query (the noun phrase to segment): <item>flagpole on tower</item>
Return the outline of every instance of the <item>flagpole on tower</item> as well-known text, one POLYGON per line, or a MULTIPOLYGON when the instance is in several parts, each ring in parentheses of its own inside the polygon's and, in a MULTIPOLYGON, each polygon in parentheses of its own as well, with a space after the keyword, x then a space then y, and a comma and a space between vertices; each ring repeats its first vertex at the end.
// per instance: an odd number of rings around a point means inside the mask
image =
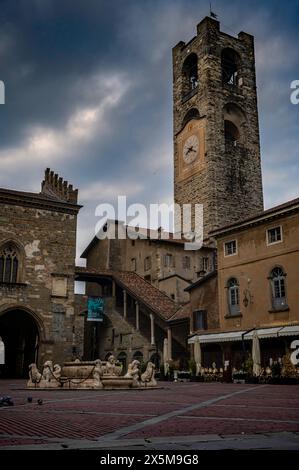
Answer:
POLYGON ((211 17, 215 19, 219 18, 217 17, 219 16, 212 11, 212 5, 210 1, 210 17, 211 17))

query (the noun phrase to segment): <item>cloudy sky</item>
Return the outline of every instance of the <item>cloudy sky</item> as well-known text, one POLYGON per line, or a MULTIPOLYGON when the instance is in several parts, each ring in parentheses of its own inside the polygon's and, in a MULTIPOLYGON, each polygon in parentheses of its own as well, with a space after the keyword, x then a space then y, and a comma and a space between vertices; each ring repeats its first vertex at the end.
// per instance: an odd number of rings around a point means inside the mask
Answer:
MULTIPOLYGON (((94 208, 101 202, 114 202, 117 194, 126 194, 129 202, 171 202, 173 195, 172 162, 172 83, 171 49, 180 40, 188 41, 195 35, 196 24, 209 13, 209 2, 204 0, 0 0, 0 79, 4 81, 6 89, 6 104, 0 107, 0 187, 38 192, 45 167, 49 166, 80 189, 80 201, 84 206, 79 216, 78 253, 94 234, 96 220, 94 208)), ((299 196, 299 118, 299 105, 295 106, 290 103, 290 82, 299 78, 299 0, 247 1, 214 0, 211 7, 219 16, 222 31, 235 35, 242 30, 255 35, 265 204, 268 207, 299 196)))

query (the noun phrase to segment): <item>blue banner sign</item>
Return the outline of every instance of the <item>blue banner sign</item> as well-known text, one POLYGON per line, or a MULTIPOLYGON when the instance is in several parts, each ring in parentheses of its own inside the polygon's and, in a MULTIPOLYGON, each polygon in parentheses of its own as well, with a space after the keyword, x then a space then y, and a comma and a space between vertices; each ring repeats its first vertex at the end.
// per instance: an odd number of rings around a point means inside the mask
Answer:
POLYGON ((97 297, 89 297, 88 300, 88 310, 87 321, 103 321, 104 305, 104 299, 97 297))

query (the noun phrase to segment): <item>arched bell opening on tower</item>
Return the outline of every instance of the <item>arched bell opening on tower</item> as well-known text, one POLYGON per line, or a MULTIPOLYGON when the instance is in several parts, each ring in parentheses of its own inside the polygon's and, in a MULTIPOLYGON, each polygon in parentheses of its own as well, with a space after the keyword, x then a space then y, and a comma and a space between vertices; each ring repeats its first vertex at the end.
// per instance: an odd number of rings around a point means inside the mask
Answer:
POLYGON ((198 109, 196 108, 191 108, 186 114, 183 119, 182 124, 182 130, 186 125, 187 123, 193 119, 198 119, 200 118, 200 114, 198 109))
POLYGON ((239 130, 236 125, 232 122, 228 120, 225 120, 224 124, 225 128, 225 144, 228 145, 232 145, 237 146, 237 144, 240 139, 240 134, 239 130))
POLYGON ((185 60, 183 64, 182 70, 183 82, 182 91, 182 95, 183 97, 194 90, 198 87, 198 59, 196 54, 195 53, 191 53, 185 60))
POLYGON ((234 86, 238 86, 240 83, 240 68, 241 60, 239 54, 231 48, 224 48, 221 54, 222 80, 223 84, 231 85, 234 86))
POLYGON ((225 145, 227 149, 233 146, 238 146, 245 143, 246 129, 246 118, 245 114, 241 108, 237 105, 233 103, 229 103, 224 106, 223 114, 224 122, 224 131, 225 145))

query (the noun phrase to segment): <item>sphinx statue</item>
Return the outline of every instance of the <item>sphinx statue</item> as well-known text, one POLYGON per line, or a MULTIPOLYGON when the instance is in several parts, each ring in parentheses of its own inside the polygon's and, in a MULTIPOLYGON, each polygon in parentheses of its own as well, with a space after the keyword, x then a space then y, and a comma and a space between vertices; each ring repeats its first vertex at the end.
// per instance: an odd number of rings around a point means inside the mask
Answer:
POLYGON ((151 362, 149 361, 146 368, 145 372, 141 375, 141 382, 143 386, 148 387, 155 387, 157 386, 157 382, 155 379, 155 365, 151 362))

